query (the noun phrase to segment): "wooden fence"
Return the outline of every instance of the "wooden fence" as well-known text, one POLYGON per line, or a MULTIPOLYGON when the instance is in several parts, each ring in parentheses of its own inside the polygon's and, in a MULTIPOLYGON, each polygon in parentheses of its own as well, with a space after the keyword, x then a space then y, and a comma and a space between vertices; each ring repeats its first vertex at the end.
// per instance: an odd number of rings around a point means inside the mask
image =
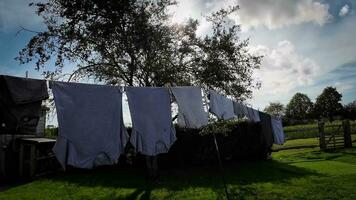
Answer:
POLYGON ((352 140, 351 135, 356 133, 356 124, 350 124, 350 120, 343 120, 342 124, 332 125, 327 125, 323 122, 318 122, 318 127, 312 127, 290 130, 284 131, 288 139, 295 139, 292 137, 296 135, 301 136, 308 136, 306 138, 315 137, 319 138, 319 145, 322 150, 330 149, 343 148, 347 148, 352 147, 352 140))
POLYGON ((350 122, 346 120, 340 125, 333 125, 325 126, 324 122, 319 122, 318 126, 319 132, 319 145, 322 150, 330 149, 343 148, 343 147, 348 148, 352 147, 351 131, 350 122), (326 134, 325 132, 325 128, 330 128, 332 129, 331 134, 326 134))

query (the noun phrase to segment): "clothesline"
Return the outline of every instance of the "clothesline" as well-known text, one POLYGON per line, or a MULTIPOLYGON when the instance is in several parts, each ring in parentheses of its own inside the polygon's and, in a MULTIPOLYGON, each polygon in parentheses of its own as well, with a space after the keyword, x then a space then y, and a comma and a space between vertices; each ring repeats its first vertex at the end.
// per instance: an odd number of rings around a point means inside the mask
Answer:
MULTIPOLYGON (((202 88, 195 86, 165 87, 152 87, 112 86, 95 84, 49 81, 54 96, 59 128, 59 133, 54 150, 56 156, 64 168, 67 164, 82 168, 91 168, 98 165, 115 163, 123 152, 125 146, 128 141, 135 147, 136 151, 149 156, 153 156, 163 153, 167 153, 176 140, 175 128, 172 122, 171 101, 172 96, 178 104, 178 125, 187 128, 200 128, 208 124, 209 112, 221 120, 227 120, 245 117, 254 122, 261 122, 261 118, 267 126, 261 127, 269 130, 273 133, 271 141, 278 144, 284 144, 284 134, 280 118, 271 116, 262 118, 263 113, 218 93, 213 90, 204 91, 202 96, 202 88), (123 87, 127 95, 132 121, 132 132, 129 138, 123 122, 122 99, 123 87), (204 111, 203 98, 207 102, 209 96, 209 104, 205 104, 208 112, 204 111)), ((41 85, 41 93, 47 93, 47 87, 44 92, 43 85, 47 86, 47 80, 26 79, 13 77, 3 77, 14 81, 25 82, 26 87, 15 84, 12 89, 18 94, 25 93, 33 96, 41 85)))
MULTIPOLYGON (((41 79, 27 78, 26 76, 26 79, 41 80, 46 81, 48 84, 50 88, 50 82, 53 82, 53 80, 47 79, 41 79)), ((134 87, 136 86, 114 86, 117 87, 121 88, 123 92, 126 92, 126 88, 129 87, 134 87)), ((103 84, 87 83, 80 83, 80 84, 97 85, 103 85, 103 84)), ((209 90, 205 90, 204 88, 200 87, 204 94, 207 94, 209 90)), ((184 86, 173 86, 167 85, 166 88, 179 87, 186 87, 184 86)), ((79 83, 77 82, 60 81, 55 81, 57 82, 72 83, 79 83)), ((244 103, 240 101, 239 101, 239 103, 244 103)), ((253 108, 253 106, 249 106, 252 108, 253 108)), ((142 86, 138 86, 136 87, 141 87, 142 86)), ((257 110, 259 111, 259 107, 257 110)), ((247 106, 246 104, 243 105, 247 106)), ((156 87, 151 87, 154 88, 156 87)), ((149 88, 151 88, 150 86, 149 88)))

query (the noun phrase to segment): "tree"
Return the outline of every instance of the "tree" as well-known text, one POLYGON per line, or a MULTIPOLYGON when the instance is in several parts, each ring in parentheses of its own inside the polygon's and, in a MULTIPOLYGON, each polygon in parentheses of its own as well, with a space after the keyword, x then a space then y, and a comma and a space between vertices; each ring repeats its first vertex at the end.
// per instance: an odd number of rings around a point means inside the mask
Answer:
POLYGON ((354 120, 356 119, 356 100, 354 100, 354 101, 344 106, 344 110, 345 118, 349 119, 354 120))
POLYGON ((310 99, 306 94, 298 93, 296 93, 289 102, 286 107, 286 118, 296 120, 302 120, 309 119, 312 112, 313 104, 310 99))
POLYGON ((196 36, 196 31, 199 24, 197 20, 191 19, 183 24, 170 24, 170 16, 167 11, 169 7, 175 4, 175 0, 143 0, 139 1, 133 0, 122 1, 82 0, 65 1, 61 0, 49 0, 42 3, 30 4, 37 8, 37 14, 43 18, 47 30, 37 33, 20 52, 17 58, 21 63, 35 62, 37 71, 44 68, 47 63, 55 60, 55 70, 46 69, 44 74, 49 78, 58 78, 66 62, 71 62, 77 65, 76 70, 69 76, 69 80, 85 77, 91 77, 107 84, 116 85, 143 86, 162 86, 168 83, 180 85, 199 85, 205 88, 213 89, 241 100, 251 97, 252 89, 260 86, 260 82, 255 82, 252 78, 253 71, 260 67, 261 57, 250 54, 247 48, 249 44, 248 40, 239 40, 240 26, 232 23, 228 20, 228 16, 238 10, 238 6, 229 7, 213 13, 206 18, 212 24, 212 34, 202 37, 196 36))
POLYGON ((271 115, 279 116, 280 117, 284 116, 285 110, 285 109, 284 105, 279 102, 270 102, 268 106, 264 109, 265 112, 271 115))
POLYGON ((330 120, 328 121, 333 121, 334 117, 338 114, 341 114, 343 107, 341 103, 340 103, 342 96, 336 89, 337 88, 331 87, 330 86, 325 88, 321 94, 317 97, 316 102, 314 108, 314 112, 318 118, 326 118, 330 120))

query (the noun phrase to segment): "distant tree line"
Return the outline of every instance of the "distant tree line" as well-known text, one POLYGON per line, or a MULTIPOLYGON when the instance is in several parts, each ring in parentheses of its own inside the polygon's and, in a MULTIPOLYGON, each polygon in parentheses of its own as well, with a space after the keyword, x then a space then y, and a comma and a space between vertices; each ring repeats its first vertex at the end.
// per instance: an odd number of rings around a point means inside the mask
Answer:
POLYGON ((342 94, 337 91, 335 87, 328 87, 324 88, 323 92, 317 97, 315 102, 312 102, 310 98, 305 94, 299 92, 294 95, 286 106, 278 102, 272 102, 263 110, 272 115, 279 116, 283 118, 284 124, 301 124, 316 120, 325 119, 331 121, 338 119, 347 119, 356 120, 356 100, 346 105, 341 105, 342 94))

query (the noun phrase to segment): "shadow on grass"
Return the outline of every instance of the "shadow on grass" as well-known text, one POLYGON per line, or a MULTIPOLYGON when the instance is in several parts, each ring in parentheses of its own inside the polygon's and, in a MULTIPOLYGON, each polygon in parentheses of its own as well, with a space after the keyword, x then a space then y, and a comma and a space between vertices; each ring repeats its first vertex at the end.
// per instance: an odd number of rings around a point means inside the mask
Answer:
POLYGON ((316 162, 333 160, 337 160, 343 163, 342 159, 346 159, 345 162, 348 163, 351 161, 350 158, 355 158, 356 160, 356 151, 355 153, 356 148, 347 148, 345 149, 337 149, 324 151, 316 150, 310 150, 293 153, 279 156, 279 157, 287 163, 311 162, 316 162))
MULTIPOLYGON (((199 167, 183 169, 173 169, 160 171, 160 178, 156 181, 145 180, 145 174, 143 170, 135 169, 106 168, 91 170, 77 170, 70 172, 62 173, 46 179, 56 182, 63 182, 63 184, 74 184, 78 186, 93 187, 102 187, 114 189, 131 189, 135 190, 124 197, 126 199, 150 199, 151 191, 157 189, 164 189, 170 192, 183 191, 196 188, 208 188, 215 192, 218 196, 224 196, 223 184, 221 176, 222 174, 219 170, 218 166, 212 166, 208 167, 199 167)), ((313 175, 318 175, 318 173, 272 160, 262 161, 225 164, 225 168, 224 172, 226 181, 228 185, 232 185, 243 186, 247 184, 270 182, 268 183, 284 182, 290 179, 313 175)), ((115 199, 115 195, 112 195, 106 199, 115 199)))

